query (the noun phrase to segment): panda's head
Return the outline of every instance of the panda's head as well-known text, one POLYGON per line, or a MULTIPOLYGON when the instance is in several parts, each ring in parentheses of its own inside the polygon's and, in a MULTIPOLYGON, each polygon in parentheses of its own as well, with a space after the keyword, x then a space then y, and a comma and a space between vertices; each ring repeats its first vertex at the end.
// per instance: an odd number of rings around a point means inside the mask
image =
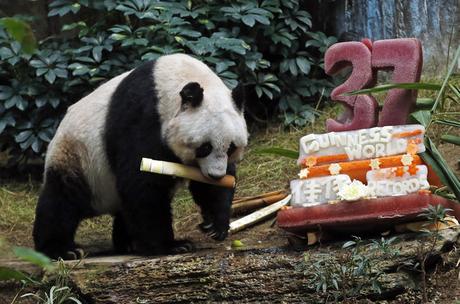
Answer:
POLYGON ((222 178, 227 172, 227 165, 241 160, 248 136, 247 129, 243 114, 244 92, 241 86, 231 91, 222 83, 202 85, 197 82, 188 82, 179 91, 180 106, 168 122, 163 125, 163 135, 172 151, 185 163, 198 166, 203 174, 209 178, 218 179, 222 178))

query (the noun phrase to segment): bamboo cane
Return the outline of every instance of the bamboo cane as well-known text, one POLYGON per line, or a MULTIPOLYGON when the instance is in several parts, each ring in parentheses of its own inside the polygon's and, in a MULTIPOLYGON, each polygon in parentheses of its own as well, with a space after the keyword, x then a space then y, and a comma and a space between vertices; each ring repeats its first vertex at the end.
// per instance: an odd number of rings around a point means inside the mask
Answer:
POLYGON ((245 201, 237 203, 232 205, 232 215, 238 215, 248 213, 265 206, 270 205, 284 198, 289 194, 285 193, 280 193, 274 195, 261 197, 252 199, 249 199, 245 201))
POLYGON ((275 191, 269 192, 266 193, 254 196, 250 196, 235 198, 232 203, 233 204, 237 204, 254 200, 255 199, 270 197, 276 195, 283 193, 287 194, 286 190, 279 190, 275 191))
POLYGON ((261 220, 262 220, 276 212, 284 206, 288 204, 291 198, 291 195, 288 195, 287 197, 277 202, 250 214, 231 223, 230 222, 230 227, 229 232, 234 233, 239 231, 261 220))
POLYGON ((218 180, 214 180, 204 176, 198 168, 193 167, 171 162, 155 160, 147 158, 142 158, 140 169, 142 171, 160 174, 173 176, 180 177, 200 182, 228 188, 235 188, 235 177, 230 175, 226 175, 222 178, 218 180))

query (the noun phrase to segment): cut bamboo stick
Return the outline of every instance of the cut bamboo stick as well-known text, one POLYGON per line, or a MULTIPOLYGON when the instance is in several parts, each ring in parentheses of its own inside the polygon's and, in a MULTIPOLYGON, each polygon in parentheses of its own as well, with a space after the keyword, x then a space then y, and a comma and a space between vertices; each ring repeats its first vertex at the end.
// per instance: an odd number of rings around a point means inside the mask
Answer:
POLYGON ((283 193, 287 195, 287 192, 284 190, 277 190, 279 191, 274 191, 254 196, 249 196, 237 198, 233 200, 232 204, 238 204, 244 202, 251 201, 255 199, 270 197, 276 195, 281 194, 283 193))
POLYGON ((228 188, 235 188, 235 177, 230 175, 225 175, 222 179, 218 180, 214 180, 204 176, 198 168, 193 167, 171 162, 155 160, 147 158, 142 158, 140 168, 141 171, 173 176, 180 177, 200 182, 228 188))
POLYGON ((286 193, 280 193, 274 195, 256 198, 237 203, 232 205, 232 215, 237 215, 246 214, 253 211, 268 205, 270 205, 285 198, 288 194, 286 193))
POLYGON ((244 217, 230 223, 230 227, 229 232, 234 233, 239 231, 245 228, 262 220, 276 212, 284 206, 288 204, 292 196, 293 195, 289 195, 281 200, 273 204, 252 213, 244 217))

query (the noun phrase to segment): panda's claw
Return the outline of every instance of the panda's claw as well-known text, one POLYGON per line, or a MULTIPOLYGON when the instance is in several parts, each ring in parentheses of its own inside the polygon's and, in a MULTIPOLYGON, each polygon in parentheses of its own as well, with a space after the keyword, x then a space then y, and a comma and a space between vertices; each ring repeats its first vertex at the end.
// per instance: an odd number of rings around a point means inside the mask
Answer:
POLYGON ((77 254, 73 251, 67 251, 64 257, 62 257, 66 260, 77 260, 77 254))
POLYGON ((68 250, 62 258, 66 260, 79 260, 84 258, 85 257, 85 253, 83 249, 79 248, 74 248, 76 249, 68 250))
POLYGON ((204 233, 207 233, 213 230, 213 223, 208 223, 204 222, 198 225, 198 226, 200 230, 204 233))
POLYGON ((84 250, 81 248, 77 248, 73 251, 77 253, 78 259, 82 259, 84 258, 86 254, 84 250))
POLYGON ((185 240, 181 241, 175 241, 175 243, 171 249, 171 252, 174 254, 186 253, 191 252, 195 250, 195 247, 193 243, 189 241, 185 240))
POLYGON ((215 240, 218 241, 222 241, 227 237, 228 233, 227 231, 221 231, 223 232, 219 232, 213 233, 215 234, 211 237, 215 240))

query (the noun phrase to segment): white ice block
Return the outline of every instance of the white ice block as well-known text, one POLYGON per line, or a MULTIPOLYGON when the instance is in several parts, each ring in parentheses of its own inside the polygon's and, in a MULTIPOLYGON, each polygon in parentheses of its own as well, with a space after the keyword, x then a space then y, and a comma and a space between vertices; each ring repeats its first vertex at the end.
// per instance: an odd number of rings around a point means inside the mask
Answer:
POLYGON ((408 171, 410 167, 404 167, 404 174, 401 176, 396 176, 395 172, 396 168, 390 168, 368 171, 366 176, 368 185, 372 194, 378 197, 406 195, 407 194, 416 192, 422 189, 428 189, 430 186, 427 180, 428 171, 426 165, 417 165, 417 172, 412 176, 408 171))
POLYGON ((328 176, 305 179, 292 180, 290 184, 292 196, 291 203, 292 207, 304 207, 317 205, 329 202, 330 201, 338 200, 337 193, 342 186, 342 185, 351 183, 350 177, 348 175, 340 174, 341 175, 328 176))
POLYGON ((349 161, 353 160, 366 159, 388 156, 406 153, 407 147, 409 140, 416 140, 420 143, 417 144, 418 149, 417 153, 421 153, 425 151, 425 147, 423 143, 423 137, 426 129, 421 125, 412 125, 386 126, 351 131, 337 132, 331 132, 323 134, 310 134, 305 136, 300 139, 300 150, 298 161, 299 165, 306 156, 318 156, 346 154, 349 161), (419 134, 408 136, 406 132, 410 132, 420 130, 419 134))

